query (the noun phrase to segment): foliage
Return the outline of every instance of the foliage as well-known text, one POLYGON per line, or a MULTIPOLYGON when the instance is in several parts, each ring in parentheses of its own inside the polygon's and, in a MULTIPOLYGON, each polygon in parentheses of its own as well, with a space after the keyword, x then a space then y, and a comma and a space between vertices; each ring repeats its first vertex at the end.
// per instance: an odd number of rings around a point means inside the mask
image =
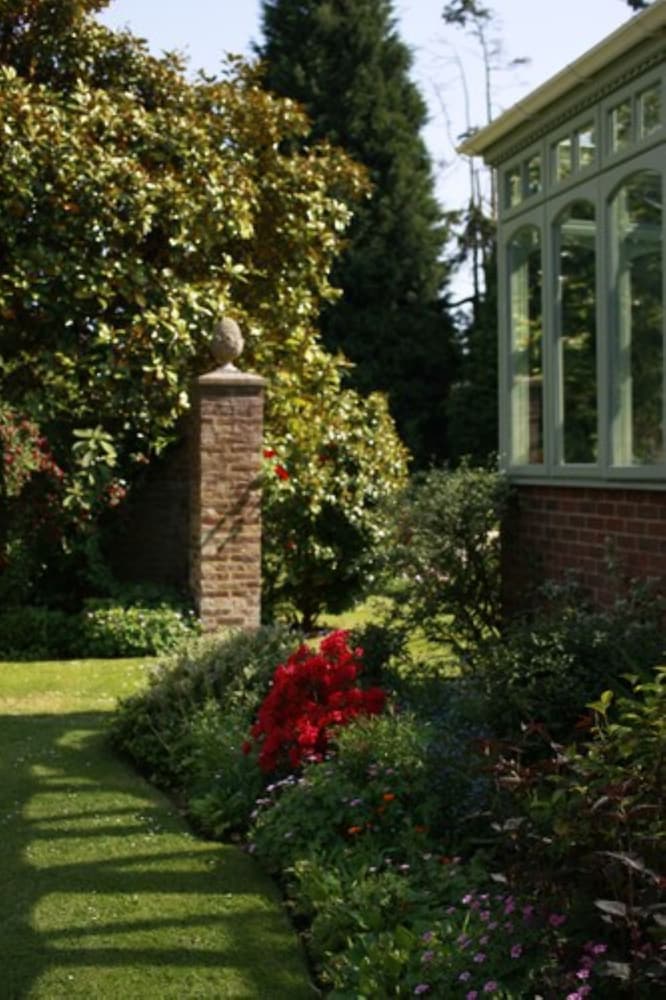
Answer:
MULTIPOLYGON (((250 69, 233 62, 224 79, 189 81, 178 57, 153 58, 144 43, 125 32, 112 33, 91 17, 101 2, 35 0, 28 8, 5 3, 0 14, 0 97, 3 109, 3 141, 0 153, 0 243, 3 265, 0 281, 0 380, 2 397, 12 409, 34 422, 63 475, 60 509, 65 524, 50 553, 63 552, 84 568, 99 513, 118 492, 111 484, 131 484, 135 468, 165 447, 188 404, 191 378, 209 367, 208 345, 215 320, 224 312, 241 322, 247 341, 245 363, 265 373, 290 372, 289 392, 317 381, 322 354, 314 324, 323 302, 335 295, 327 277, 351 214, 348 205, 365 189, 361 173, 344 154, 323 143, 303 145, 310 128, 295 103, 268 95, 250 69)), ((273 417, 275 392, 270 387, 267 420, 272 441, 281 441, 291 424, 273 417)), ((50 576, 64 571, 64 559, 52 557, 39 563, 50 576)), ((81 587, 80 576, 69 574, 67 588, 81 587)))
POLYGON ((427 638, 439 642, 450 642, 460 651, 490 635, 499 635, 502 618, 501 610, 499 525, 508 500, 508 485, 503 477, 489 468, 474 468, 464 461, 456 471, 435 469, 415 479, 396 507, 397 527, 387 557, 387 563, 393 575, 399 577, 403 585, 402 603, 399 612, 411 625, 420 627, 427 638))
POLYGON ((409 75, 412 60, 408 48, 397 35, 392 0, 357 0, 352 4, 334 0, 264 0, 263 11, 264 40, 258 51, 265 64, 265 87, 301 102, 312 120, 311 137, 329 139, 367 167, 373 187, 372 196, 357 208, 346 251, 333 271, 333 281, 344 291, 340 300, 322 312, 324 339, 329 348, 343 351, 355 365, 351 383, 362 392, 380 389, 388 394, 391 413, 418 466, 447 455, 445 401, 455 362, 451 326, 442 292, 447 270, 440 261, 448 233, 434 196, 430 160, 419 132, 426 122, 426 105, 409 75))
POLYGON ((0 400, 0 599, 3 604, 20 603, 31 596, 32 584, 49 543, 59 538, 62 530, 59 509, 62 498, 63 472, 55 462, 45 439, 34 422, 22 417, 0 400))
POLYGON ((192 614, 181 607, 163 603, 156 606, 124 605, 112 601, 88 603, 80 613, 73 614, 57 609, 25 606, 8 608, 0 612, 0 658, 22 660, 92 657, 96 658, 153 655, 171 651, 197 631, 198 623, 192 614))
MULTIPOLYGON (((551 740, 543 727, 529 728, 521 741, 489 748, 495 779, 512 815, 509 821, 497 826, 498 833, 506 839, 510 862, 532 872, 534 877, 563 893, 577 896, 579 908, 594 901, 597 922, 604 922, 612 946, 604 975, 621 980, 634 996, 652 996, 666 981, 664 913, 666 906, 663 861, 666 838, 666 800, 664 796, 664 769, 666 762, 666 669, 660 666, 648 681, 634 680, 632 693, 616 699, 609 689, 590 705, 596 720, 587 738, 564 746, 551 740), (541 759, 534 751, 534 741, 540 744, 541 759)), ((595 916, 587 912, 588 923, 595 916)))
POLYGON ((331 864, 338 856, 352 853, 367 862, 384 854, 403 858, 425 844, 428 826, 436 818, 437 804, 429 793, 423 753, 429 733, 414 717, 389 715, 358 719, 336 733, 335 748, 322 763, 306 763, 299 778, 292 774, 270 785, 258 801, 250 836, 253 849, 273 870, 285 870, 299 859, 325 855, 331 864))
POLYGON ((552 585, 544 591, 550 600, 530 617, 518 618, 508 624, 503 635, 481 644, 471 654, 471 668, 478 677, 485 692, 488 719, 498 734, 517 733, 522 723, 538 722, 545 724, 554 737, 566 736, 584 711, 584 706, 606 686, 624 688, 623 674, 658 662, 664 651, 664 639, 660 619, 660 609, 651 592, 638 588, 606 610, 591 609, 578 587, 552 585))
MULTIPOLYGON (((304 760, 319 761, 323 758, 334 730, 347 724, 359 715, 375 715, 383 710, 386 694, 379 688, 361 689, 356 682, 361 663, 361 649, 350 650, 347 645, 347 633, 338 630, 322 640, 319 652, 304 644, 275 670, 270 689, 259 709, 256 721, 251 728, 251 737, 259 747, 258 762, 261 769, 268 774, 287 768, 298 768, 304 760)), ((248 742, 245 748, 249 754, 252 745, 248 742)))
POLYGON ((341 388, 339 366, 322 356, 319 377, 306 387, 297 385, 289 373, 277 372, 274 377, 275 402, 272 418, 284 431, 278 444, 265 450, 267 461, 263 487, 263 521, 262 605, 268 620, 277 616, 297 621, 305 632, 311 631, 320 613, 343 611, 373 586, 379 550, 389 532, 384 499, 396 494, 405 484, 407 454, 397 435, 382 397, 376 394, 364 399, 351 390, 341 388))
POLYGON ((286 628, 264 627, 253 633, 242 632, 196 639, 171 658, 161 662, 151 678, 148 689, 123 701, 113 721, 111 735, 113 743, 160 783, 174 787, 191 784, 191 762, 197 755, 195 735, 206 722, 199 716, 204 708, 207 716, 211 711, 210 704, 214 702, 225 716, 229 712, 245 713, 243 728, 245 732, 267 689, 276 664, 284 660, 293 647, 294 637, 286 628))

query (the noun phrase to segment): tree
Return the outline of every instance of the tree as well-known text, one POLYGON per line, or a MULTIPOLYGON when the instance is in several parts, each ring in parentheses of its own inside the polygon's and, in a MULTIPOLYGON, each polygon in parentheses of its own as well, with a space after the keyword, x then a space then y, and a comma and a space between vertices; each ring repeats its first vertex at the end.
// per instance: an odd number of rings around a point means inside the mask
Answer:
POLYGON ((342 290, 342 297, 322 313, 323 338, 330 349, 343 351, 354 364, 350 383, 362 391, 385 390, 400 432, 419 465, 447 453, 445 402, 454 367, 453 333, 443 292, 447 272, 441 258, 449 232, 434 197, 430 160, 419 132, 426 120, 425 104, 409 75, 411 55, 396 33, 392 0, 265 0, 263 7, 264 42, 258 51, 265 63, 266 88, 301 102, 312 120, 312 139, 329 138, 367 167, 373 187, 371 197, 358 208, 349 233, 348 248, 334 268, 332 279, 342 290))
POLYGON ((180 417, 188 410, 190 381, 211 365, 208 347, 215 322, 223 313, 235 316, 248 340, 244 362, 270 377, 267 423, 273 441, 282 441, 307 414, 278 398, 281 385, 274 372, 289 372, 288 392, 298 393, 317 381, 324 357, 315 323, 323 303, 334 296, 328 275, 351 215, 350 205, 364 190, 363 174, 342 152, 323 142, 304 147, 309 124, 294 103, 267 94, 251 69, 234 62, 224 78, 187 82, 181 60, 171 55, 155 60, 132 34, 110 32, 91 17, 103 0, 12 0, 0 8, 0 95, 3 135, 0 159, 0 394, 15 423, 27 418, 63 474, 60 549, 88 560, 100 513, 118 500, 138 469, 173 440, 180 417))
POLYGON ((633 10, 638 11, 642 10, 646 8, 650 5, 650 0, 625 0, 628 4, 633 10))

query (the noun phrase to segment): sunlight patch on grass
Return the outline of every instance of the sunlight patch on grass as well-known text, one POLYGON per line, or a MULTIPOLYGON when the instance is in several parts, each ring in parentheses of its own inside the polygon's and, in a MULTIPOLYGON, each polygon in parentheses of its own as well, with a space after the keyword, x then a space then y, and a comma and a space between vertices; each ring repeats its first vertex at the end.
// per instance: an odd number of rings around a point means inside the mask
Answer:
POLYGON ((109 710, 119 694, 145 684, 151 661, 0 664, 0 704, 15 703, 17 709, 0 719, 0 784, 2 788, 0 878, 4 904, 0 916, 0 967, 4 971, 0 995, 23 1000, 106 1000, 118 996, 136 1000, 210 998, 304 1000, 317 994, 310 983, 299 942, 282 909, 276 889, 251 858, 233 846, 202 841, 191 833, 174 805, 111 754, 103 734, 109 710))

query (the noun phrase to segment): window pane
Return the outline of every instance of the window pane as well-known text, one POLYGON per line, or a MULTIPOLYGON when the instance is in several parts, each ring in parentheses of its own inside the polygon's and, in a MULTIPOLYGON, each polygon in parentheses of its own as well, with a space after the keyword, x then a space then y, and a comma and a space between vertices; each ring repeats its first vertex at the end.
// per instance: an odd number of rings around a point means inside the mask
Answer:
POLYGON ((632 121, 631 100, 626 100, 611 111, 611 147, 613 151, 618 151, 627 147, 631 141, 631 125, 632 121))
POLYGON ((527 193, 530 195, 540 192, 542 188, 541 165, 541 156, 537 153, 526 162, 527 193))
POLYGON ((534 227, 525 227, 509 243, 510 304, 511 398, 511 463, 519 465, 543 463, 543 384, 542 361, 542 275, 539 231, 534 227))
POLYGON ((621 187, 612 202, 613 297, 612 315, 616 318, 613 336, 613 387, 612 404, 613 460, 616 465, 644 465, 664 462, 663 393, 663 295, 662 192, 660 175, 652 171, 645 171, 635 175, 621 187))
POLYGON ((640 132, 641 138, 647 136, 657 130, 661 125, 661 91, 659 85, 655 85, 639 94, 639 110, 640 132))
POLYGON ((508 208, 513 207, 519 204, 522 200, 522 174, 520 165, 508 171, 505 177, 506 188, 505 191, 505 203, 508 208))
POLYGON ((595 242, 596 228, 594 206, 585 200, 573 204, 561 218, 558 229, 559 257, 559 292, 558 297, 560 349, 560 416, 561 428, 560 460, 567 463, 594 463, 597 459, 597 432, 595 242))
POLYGON ((588 123, 581 128, 577 133, 578 157, 578 167, 581 169, 594 164, 596 146, 594 124, 588 123))
POLYGON ((562 180, 571 175, 573 167, 572 156, 572 142, 570 137, 566 137, 558 142, 554 147, 555 161, 555 171, 557 180, 562 180))

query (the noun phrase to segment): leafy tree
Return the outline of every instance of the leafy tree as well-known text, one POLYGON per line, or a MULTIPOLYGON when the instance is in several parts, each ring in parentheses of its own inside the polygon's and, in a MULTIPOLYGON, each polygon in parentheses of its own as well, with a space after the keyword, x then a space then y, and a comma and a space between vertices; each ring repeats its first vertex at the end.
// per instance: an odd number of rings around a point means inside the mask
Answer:
POLYGON ((0 163, 0 394, 17 422, 27 417, 62 473, 62 527, 58 545, 86 570, 93 561, 100 512, 118 500, 139 467, 173 440, 179 417, 188 410, 191 379, 212 364, 207 350, 214 322, 223 312, 236 317, 249 342, 244 361, 271 378, 267 423, 272 440, 281 441, 309 417, 293 400, 318 379, 324 356, 314 323, 324 302, 335 296, 327 277, 351 215, 349 205, 365 189, 362 171, 326 142, 304 147, 309 123, 294 103, 267 94, 249 68, 234 62, 223 79, 187 82, 181 60, 172 54, 156 60, 132 34, 110 32, 91 16, 105 4, 99 0, 11 0, 0 7, 0 96, 3 134, 0 163), (288 386, 273 378, 277 371, 290 373, 288 386), (277 399, 281 391, 292 393, 292 401, 277 399))
POLYGON ((441 260, 448 232, 434 196, 430 160, 419 133, 426 120, 426 105, 409 76, 412 55, 396 33, 392 0, 265 0, 263 7, 264 44, 258 50, 266 65, 265 86, 302 103, 313 121, 312 138, 329 138, 367 167, 373 186, 372 196, 358 208, 349 233, 348 249, 333 270, 333 281, 344 291, 341 298, 323 311, 322 324, 325 342, 331 349, 340 349, 355 363, 350 382, 360 390, 385 390, 400 433, 420 465, 447 452, 445 401, 454 366, 451 323, 442 293, 447 271, 441 260))
POLYGON ((650 0, 625 0, 631 8, 636 11, 639 11, 646 8, 650 5, 650 0))

